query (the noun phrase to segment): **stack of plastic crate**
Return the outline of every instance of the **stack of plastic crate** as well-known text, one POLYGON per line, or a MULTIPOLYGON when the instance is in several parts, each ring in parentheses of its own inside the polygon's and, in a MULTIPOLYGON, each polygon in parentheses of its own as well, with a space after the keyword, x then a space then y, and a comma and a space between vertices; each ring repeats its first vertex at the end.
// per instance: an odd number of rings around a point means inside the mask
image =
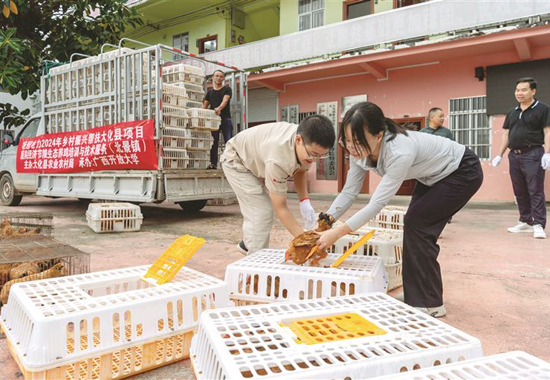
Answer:
POLYGON ((3 309, 0 324, 7 337, 9 349, 27 379, 118 379, 187 358, 193 332, 198 326, 199 315, 205 310, 229 306, 227 287, 224 282, 188 268, 183 267, 172 281, 163 285, 153 285, 141 279, 147 272, 148 266, 142 266, 32 282, 14 285, 7 306, 3 309))
POLYGON ((404 225, 404 221, 405 215, 407 211, 407 207, 393 206, 385 206, 382 210, 370 223, 369 221, 369 226, 392 229, 403 230, 404 225))
MULTIPOLYGON (((170 105, 175 106, 185 114, 185 122, 174 122, 173 117, 163 118, 163 130, 162 134, 163 150, 163 168, 168 169, 205 169, 210 161, 210 151, 213 141, 211 131, 219 128, 219 123, 214 127, 216 117, 214 111, 202 109, 202 101, 204 97, 204 85, 205 73, 203 68, 186 64, 175 64, 164 67, 162 72, 163 88, 174 88, 186 95, 179 97, 176 101, 170 97, 170 105)), ((166 115, 166 106, 163 106, 163 115, 166 115)))
POLYGON ((192 343, 191 358, 197 379, 257 379, 261 378, 294 379, 364 379, 464 360, 479 358, 484 354, 479 340, 382 293, 371 293, 325 299, 249 306, 202 312, 199 330, 192 343))
POLYGON ((327 252, 338 254, 342 254, 361 238, 361 236, 369 232, 373 229, 376 230, 375 235, 356 251, 354 255, 373 256, 380 257, 383 261, 388 278, 388 291, 401 286, 403 282, 402 277, 403 239, 403 234, 401 230, 381 229, 377 229, 374 227, 365 227, 360 230, 360 235, 347 235, 339 239, 327 252))
POLYGON ((337 268, 330 267, 340 255, 329 255, 319 262, 319 267, 303 266, 296 265, 292 262, 285 262, 285 253, 281 250, 261 250, 227 266, 225 278, 230 290, 230 296, 235 305, 247 305, 321 298, 385 291, 387 286, 387 280, 383 267, 381 259, 376 257, 356 256, 349 257, 337 268))

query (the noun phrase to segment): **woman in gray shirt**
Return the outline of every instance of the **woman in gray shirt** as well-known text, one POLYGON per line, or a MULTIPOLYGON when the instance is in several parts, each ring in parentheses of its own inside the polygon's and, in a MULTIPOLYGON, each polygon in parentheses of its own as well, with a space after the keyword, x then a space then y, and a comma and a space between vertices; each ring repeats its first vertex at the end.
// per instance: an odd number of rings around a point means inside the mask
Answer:
POLYGON ((417 179, 417 183, 404 221, 403 285, 405 302, 435 317, 440 317, 446 314, 444 306, 441 273, 437 259, 439 252, 437 241, 448 220, 463 207, 482 185, 483 175, 478 157, 469 149, 453 141, 422 133, 407 130, 390 119, 386 118, 378 106, 368 101, 354 106, 346 113, 342 122, 339 142, 350 156, 350 167, 344 188, 326 213, 336 219, 340 218, 354 202, 361 189, 366 172, 371 169, 381 176, 382 180, 366 206, 351 217, 340 227, 324 232, 318 242, 321 249, 327 248, 341 237, 363 226, 376 216, 397 192, 404 180, 417 179))

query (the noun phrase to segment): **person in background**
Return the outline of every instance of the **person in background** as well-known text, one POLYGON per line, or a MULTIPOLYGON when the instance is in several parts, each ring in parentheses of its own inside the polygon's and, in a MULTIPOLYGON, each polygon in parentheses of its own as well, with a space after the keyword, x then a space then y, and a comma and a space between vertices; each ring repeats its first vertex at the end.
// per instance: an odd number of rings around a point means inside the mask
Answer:
POLYGON ((213 140, 214 139, 210 154, 210 159, 211 163, 208 169, 217 169, 220 131, 222 132, 226 145, 233 133, 233 128, 230 111, 230 102, 232 95, 232 89, 228 86, 224 85, 225 76, 224 72, 220 70, 216 70, 213 74, 212 79, 214 87, 208 90, 203 101, 203 108, 208 108, 214 110, 216 114, 221 117, 221 122, 219 130, 212 131, 213 140))
POLYGON ((305 222, 304 226, 307 231, 315 227, 317 218, 308 196, 307 181, 307 171, 313 162, 327 157, 330 149, 334 144, 336 137, 332 122, 324 116, 314 115, 306 118, 298 125, 285 122, 263 124, 243 131, 238 134, 228 142, 221 158, 222 169, 237 198, 243 218, 243 240, 237 245, 237 250, 245 255, 268 247, 274 212, 287 230, 295 237, 304 232, 290 211, 287 205, 287 181, 292 177, 300 200, 300 212, 305 222))
POLYGON ((437 259, 440 250, 437 241, 449 219, 463 207, 479 189, 484 178, 479 159, 470 149, 451 140, 408 130, 385 116, 383 112, 375 103, 363 102, 352 107, 345 115, 341 125, 339 142, 350 155, 350 167, 344 187, 326 213, 337 220, 351 207, 360 192, 367 171, 372 170, 383 177, 367 205, 348 219, 340 226, 321 233, 318 243, 320 250, 330 248, 338 239, 365 225, 374 218, 397 192, 404 180, 413 179, 417 181, 404 221, 403 258, 403 276, 404 302, 434 317, 442 317, 447 313, 443 303, 443 292, 441 272, 437 259))
POLYGON ((455 141, 454 137, 451 131, 447 128, 443 126, 445 116, 441 108, 435 107, 430 109, 428 114, 429 122, 428 126, 420 130, 420 132, 427 133, 447 138, 453 141, 455 141))
POLYGON ((499 165, 506 150, 510 149, 509 155, 510 175, 513 189, 520 214, 519 223, 507 229, 511 233, 532 233, 535 238, 546 239, 545 227, 547 218, 544 189, 545 170, 550 170, 550 115, 549 106, 534 98, 537 91, 537 82, 531 77, 520 78, 516 83, 515 96, 519 104, 508 112, 503 125, 504 130, 499 153, 491 162, 494 167, 499 165))

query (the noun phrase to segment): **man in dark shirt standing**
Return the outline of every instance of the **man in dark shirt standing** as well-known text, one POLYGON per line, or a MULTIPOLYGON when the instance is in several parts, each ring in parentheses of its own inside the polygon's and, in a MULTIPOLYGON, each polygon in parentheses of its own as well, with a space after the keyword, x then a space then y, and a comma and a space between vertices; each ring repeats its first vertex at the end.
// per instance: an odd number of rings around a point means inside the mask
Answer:
POLYGON ((428 115, 429 119, 429 125, 419 131, 422 132, 431 134, 451 139, 454 142, 454 137, 451 131, 447 128, 443 126, 444 118, 445 120, 444 114, 441 108, 435 107, 430 110, 428 115))
POLYGON ((511 179, 520 214, 520 219, 517 225, 507 229, 512 233, 519 233, 523 232, 532 233, 534 237, 542 239, 546 238, 545 228, 546 224, 546 210, 544 190, 544 184, 545 170, 550 170, 550 110, 548 106, 534 98, 538 83, 532 78, 526 77, 518 80, 516 84, 515 96, 519 104, 508 112, 503 126, 504 130, 499 154, 492 161, 493 166, 498 166, 506 150, 510 148, 509 158, 511 179))
POLYGON ((232 136, 233 128, 230 111, 230 100, 232 96, 232 91, 230 87, 224 85, 225 75, 221 70, 216 70, 213 74, 213 88, 208 91, 203 101, 203 108, 209 108, 215 110, 216 114, 221 117, 221 121, 220 130, 211 132, 214 139, 210 157, 211 163, 208 169, 217 169, 218 156, 219 136, 221 129, 225 144, 232 136))

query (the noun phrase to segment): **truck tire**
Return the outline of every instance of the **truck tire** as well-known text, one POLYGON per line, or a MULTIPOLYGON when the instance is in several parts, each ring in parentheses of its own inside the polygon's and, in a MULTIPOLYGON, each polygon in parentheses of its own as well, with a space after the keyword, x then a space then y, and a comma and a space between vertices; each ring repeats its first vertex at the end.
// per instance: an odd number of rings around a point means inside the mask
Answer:
POLYGON ((207 202, 207 200, 196 200, 194 201, 188 201, 180 202, 178 203, 185 213, 192 213, 197 212, 201 210, 206 206, 207 202))
POLYGON ((21 203, 23 196, 21 195, 15 195, 15 188, 12 177, 9 173, 4 174, 0 180, 0 196, 2 204, 8 206, 17 206, 21 203))

